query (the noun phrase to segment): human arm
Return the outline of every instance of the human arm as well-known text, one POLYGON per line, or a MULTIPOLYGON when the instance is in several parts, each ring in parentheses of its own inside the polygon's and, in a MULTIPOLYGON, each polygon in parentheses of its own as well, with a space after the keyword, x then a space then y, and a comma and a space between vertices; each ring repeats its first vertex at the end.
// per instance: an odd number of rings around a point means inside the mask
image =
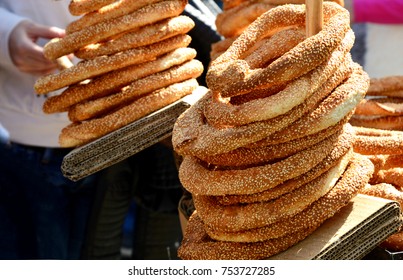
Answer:
POLYGON ((19 16, 0 8, 0 49, 1 67, 7 67, 14 66, 20 71, 36 75, 42 75, 47 74, 55 70, 57 66, 54 62, 50 61, 43 56, 43 47, 37 44, 38 39, 42 38, 49 39, 56 37, 64 37, 64 30, 54 27, 50 27, 38 24, 26 18, 19 16))
POLYGON ((350 11, 351 17, 351 21, 357 23, 361 23, 368 22, 372 23, 389 24, 403 24, 403 0, 345 0, 345 7, 350 11))

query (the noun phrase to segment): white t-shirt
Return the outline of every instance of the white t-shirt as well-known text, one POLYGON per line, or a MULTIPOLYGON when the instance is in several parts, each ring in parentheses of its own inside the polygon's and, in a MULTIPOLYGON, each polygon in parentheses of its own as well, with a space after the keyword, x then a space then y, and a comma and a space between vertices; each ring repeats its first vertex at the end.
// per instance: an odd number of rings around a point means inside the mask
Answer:
MULTIPOLYGON (((44 147, 59 147, 58 140, 61 129, 70 123, 66 113, 58 114, 43 114, 42 107, 46 97, 36 95, 33 86, 38 77, 19 72, 17 68, 13 65, 9 55, 8 42, 9 35, 13 29, 18 23, 27 18, 40 24, 65 28, 69 22, 75 19, 68 11, 69 0, 0 0, 0 124, 8 133, 12 142, 28 145, 44 147)), ((43 45, 47 42, 44 40, 39 40, 38 44, 43 45)))

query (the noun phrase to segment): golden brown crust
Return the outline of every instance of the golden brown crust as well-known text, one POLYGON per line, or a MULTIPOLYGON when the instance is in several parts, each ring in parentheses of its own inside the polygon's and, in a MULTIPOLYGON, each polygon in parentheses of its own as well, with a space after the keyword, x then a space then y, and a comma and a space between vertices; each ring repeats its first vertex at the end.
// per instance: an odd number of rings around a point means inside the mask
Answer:
POLYGON ((375 136, 379 137, 384 136, 388 137, 393 136, 401 135, 402 132, 396 131, 385 130, 381 129, 371 128, 362 127, 352 126, 356 135, 363 136, 375 136))
POLYGON ((340 123, 317 133, 283 143, 271 145, 267 145, 262 141, 257 142, 245 147, 241 147, 226 153, 208 156, 201 155, 199 158, 203 161, 207 162, 213 165, 226 166, 230 166, 234 167, 239 166, 245 166, 254 165, 287 157, 300 151, 308 148, 318 143, 333 134, 340 133, 344 124, 340 123))
MULTIPOLYGON (((270 3, 274 5, 295 4, 305 4, 305 0, 223 0, 223 9, 224 11, 230 9, 239 5, 242 3, 247 2, 266 2, 270 3)), ((344 0, 330 0, 337 3, 342 6, 344 6, 344 0)))
MULTIPOLYGON (((296 121, 304 115, 314 110, 321 102, 332 90, 335 82, 337 84, 347 76, 349 65, 343 65, 336 73, 302 104, 297 106, 285 114, 269 120, 260 122, 254 122, 247 125, 236 127, 227 127, 218 129, 208 124, 205 120, 204 113, 206 105, 211 101, 211 90, 198 102, 183 114, 176 122, 173 131, 173 145, 178 152, 183 155, 194 155, 201 158, 208 156, 225 153, 243 146, 251 145, 268 137, 275 132, 284 128, 296 121)), ((345 121, 349 120, 345 117, 345 121)))
POLYGON ((94 11, 95 11, 107 5, 111 4, 117 0, 71 0, 68 7, 71 14, 77 16, 94 11))
MULTIPOLYGON (((226 38, 238 36, 249 25, 261 15, 271 9, 275 7, 280 5, 291 4, 305 4, 305 0, 236 0, 234 1, 223 1, 223 12, 218 15, 216 21, 217 30, 220 34, 226 38)), ((337 3, 342 6, 344 6, 344 0, 337 0, 335 1, 331 1, 337 3)))
POLYGON ((348 12, 336 4, 326 2, 324 5, 324 18, 326 23, 321 31, 317 34, 306 39, 281 57, 263 69, 250 69, 245 61, 240 57, 246 52, 262 38, 269 35, 276 28, 282 28, 294 25, 302 25, 305 21, 305 7, 301 5, 286 5, 277 7, 264 14, 251 24, 240 37, 238 37, 228 50, 212 62, 206 78, 207 83, 210 89, 217 91, 224 97, 234 96, 263 86, 267 87, 271 85, 287 82, 297 77, 310 71, 327 60, 343 39, 347 31, 350 30, 348 12))
MULTIPOLYGON (((403 93, 403 80, 403 76, 385 76, 387 77, 377 78, 371 78, 371 81, 370 86, 368 90, 367 95, 374 96, 392 96, 387 93, 390 92, 398 92, 403 93)), ((401 95, 395 97, 403 97, 403 94, 401 95)))
POLYGON ((354 127, 355 133, 355 139, 353 145, 354 151, 361 154, 365 155, 388 154, 403 154, 403 132, 399 131, 391 131, 376 129, 366 129, 354 127))
MULTIPOLYGON (((333 188, 339 178, 344 172, 348 162, 343 162, 344 164, 337 165, 321 175, 314 180, 302 186, 275 199, 268 201, 261 201, 254 203, 243 204, 225 205, 218 204, 214 197, 201 195, 193 195, 194 204, 198 214, 206 226, 218 231, 231 233, 265 227, 274 223, 288 219, 298 214, 333 188)), ((250 241, 246 239, 244 242, 250 241)))
POLYGON ((130 66, 112 71, 97 77, 87 83, 76 84, 69 87, 60 94, 47 98, 43 107, 43 111, 48 114, 52 113, 68 111, 71 106, 84 101, 99 98, 117 92, 123 87, 133 81, 165 70, 176 65, 179 65, 187 61, 194 59, 196 55, 196 51, 191 48, 177 48, 177 49, 158 57, 154 60, 147 62, 130 66))
POLYGON ((305 238, 313 232, 323 221, 332 216, 342 207, 348 203, 350 199, 356 195, 358 191, 365 183, 365 179, 369 178, 373 169, 371 162, 357 154, 355 159, 354 159, 334 188, 321 199, 313 204, 305 212, 266 228, 253 230, 245 233, 239 232, 240 236, 224 233, 226 238, 230 238, 241 239, 249 242, 215 241, 206 233, 206 225, 202 222, 197 210, 192 214, 189 220, 182 243, 178 251, 178 256, 182 259, 264 259, 287 249, 299 241, 305 238), (252 240, 265 240, 255 242, 252 240), (305 231, 306 235, 300 235, 305 231), (359 174, 363 174, 364 178, 359 174))
POLYGON ((64 128, 59 137, 59 142, 62 147, 73 147, 80 146, 99 138, 147 115, 170 104, 191 93, 198 87, 198 82, 194 79, 192 79, 181 83, 177 83, 151 93, 114 112, 103 117, 80 123, 74 123, 64 128))
POLYGON ((353 126, 371 128, 387 130, 403 130, 403 116, 399 115, 400 116, 370 116, 366 117, 366 116, 353 115, 351 119, 350 118, 350 122, 353 126))
POLYGON ((227 38, 239 36, 245 29, 248 26, 261 15, 276 6, 269 3, 254 1, 246 1, 231 9, 227 9, 223 12, 217 15, 215 23, 218 33, 224 37, 227 38))
POLYGON ((206 231, 211 238, 218 240, 236 242, 256 242, 280 237, 289 234, 303 230, 305 228, 316 228, 326 220, 331 217, 351 200, 364 186, 371 176, 373 168, 372 164, 363 157, 355 155, 344 173, 333 188, 327 193, 314 202, 301 212, 289 218, 285 219, 264 227, 233 233, 206 226, 206 231))
POLYGON ((403 165, 403 157, 397 154, 398 155, 389 154, 385 154, 381 152, 380 154, 367 155, 367 156, 375 166, 375 171, 381 170, 382 169, 386 169, 398 167, 402 167, 403 165))
POLYGON ((69 34, 62 38, 53 39, 44 46, 44 54, 48 59, 53 60, 57 58, 74 52, 81 48, 93 43, 100 42, 117 34, 149 24, 151 24, 161 20, 181 14, 184 9, 187 2, 186 0, 169 0, 146 6, 137 10, 130 14, 121 17, 103 21, 97 24, 86 27, 79 31, 69 34))
POLYGON ((141 27, 133 32, 126 33, 112 40, 105 41, 85 46, 85 47, 75 52, 76 56, 82 59, 93 59, 96 57, 104 55, 110 55, 119 52, 138 47, 149 45, 181 34, 185 34, 194 27, 194 23, 192 19, 186 16, 179 16, 141 27))
POLYGON ((347 130, 344 134, 331 136, 315 146, 297 153, 278 162, 259 166, 242 169, 222 170, 210 170, 204 166, 194 158, 190 156, 185 156, 179 170, 179 177, 184 187, 190 192, 195 194, 210 195, 248 194, 261 192, 274 187, 287 180, 291 179, 309 171, 326 157, 333 150, 335 145, 350 147, 353 136, 347 130))
POLYGON ((345 82, 337 87, 314 111, 301 118, 291 125, 281 130, 270 135, 266 141, 271 141, 271 143, 280 143, 294 139, 305 135, 309 135, 333 125, 345 118, 350 118, 353 113, 355 106, 364 98, 367 87, 368 89, 369 78, 367 74, 357 65, 352 74, 345 82), (289 131, 294 131, 295 133, 289 133, 289 131))
POLYGON ((310 228, 276 239, 259 242, 239 243, 241 242, 221 242, 213 240, 205 232, 203 223, 195 211, 190 218, 187 225, 184 238, 178 250, 178 257, 184 260, 248 260, 265 259, 287 249, 305 238, 315 230, 314 228, 310 228))
MULTIPOLYGON (((373 177, 371 179, 370 183, 375 184, 379 184, 384 183, 393 185, 394 187, 400 191, 403 190, 403 164, 398 167, 389 168, 385 169, 381 169, 374 173, 373 177)), ((400 202, 402 206, 402 210, 403 208, 403 204, 400 202)))
POLYGON ((357 106, 354 113, 355 115, 374 116, 378 117, 383 116, 396 116, 403 115, 403 98, 399 98, 385 97, 386 98, 363 99, 357 106))
POLYGON ((286 181, 275 187, 262 192, 246 195, 231 195, 217 196, 216 198, 219 203, 224 205, 228 205, 240 203, 252 203, 260 201, 268 201, 279 197, 298 188, 304 184, 308 183, 314 180, 334 166, 342 161, 349 161, 351 158, 353 153, 351 148, 345 147, 338 147, 336 146, 328 156, 322 161, 310 170, 308 172, 304 173, 299 176, 286 181))
POLYGON ((190 79, 199 77, 203 71, 203 64, 199 61, 194 59, 180 65, 174 66, 166 70, 152 74, 140 79, 135 80, 118 92, 110 95, 92 100, 82 102, 71 107, 68 112, 69 119, 73 122, 83 121, 89 119, 98 117, 125 105, 128 104, 146 94, 164 87, 190 79))
POLYGON ((378 197, 396 201, 399 203, 401 209, 403 209, 403 192, 399 191, 396 187, 389 183, 383 182, 384 183, 370 184, 366 184, 366 186, 359 191, 362 194, 366 194, 366 195, 378 197))
POLYGON ((98 57, 92 60, 83 61, 74 66, 64 70, 59 73, 49 75, 39 78, 34 85, 35 91, 40 94, 47 93, 74 84, 81 82, 87 79, 91 78, 119 69, 132 65, 141 63, 153 60, 157 57, 180 47, 187 47, 190 43, 191 39, 189 35, 179 35, 154 44, 132 49, 109 56, 98 57))
MULTIPOLYGON (((238 105, 230 104, 228 99, 223 99, 219 96, 215 96, 204 111, 205 116, 208 122, 215 126, 236 126, 243 125, 248 123, 270 119, 286 113, 297 106, 303 103, 313 95, 319 94, 323 97, 338 85, 344 81, 351 73, 351 68, 354 67, 349 55, 345 56, 353 44, 353 35, 350 31, 348 35, 338 49, 325 64, 321 65, 312 71, 287 84, 285 88, 274 94, 261 98, 257 98, 250 101, 238 105)), ((359 90, 363 91, 358 87, 352 91, 359 90)), ((313 97, 318 99, 318 96, 313 97)))
POLYGON ((122 0, 116 1, 116 0, 111 3, 91 12, 88 12, 76 20, 70 23, 66 28, 66 34, 76 32, 88 26, 96 24, 101 22, 107 20, 119 17, 131 13, 136 10, 150 4, 163 1, 164 0, 138 0, 134 1, 130 0, 122 0))

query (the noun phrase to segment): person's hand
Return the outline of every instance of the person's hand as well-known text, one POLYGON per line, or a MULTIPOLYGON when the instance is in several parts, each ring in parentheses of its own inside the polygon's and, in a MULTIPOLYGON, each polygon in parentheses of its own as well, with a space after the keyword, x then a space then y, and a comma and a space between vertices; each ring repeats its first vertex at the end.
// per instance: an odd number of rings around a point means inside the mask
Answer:
POLYGON ((14 64, 20 71, 36 75, 45 75, 50 73, 57 69, 56 63, 51 61, 44 57, 43 52, 43 48, 36 43, 39 38, 43 38, 50 39, 58 37, 59 38, 65 36, 64 30, 59 28, 40 25, 30 21, 21 21, 14 29, 10 35, 9 44, 10 55, 14 64))

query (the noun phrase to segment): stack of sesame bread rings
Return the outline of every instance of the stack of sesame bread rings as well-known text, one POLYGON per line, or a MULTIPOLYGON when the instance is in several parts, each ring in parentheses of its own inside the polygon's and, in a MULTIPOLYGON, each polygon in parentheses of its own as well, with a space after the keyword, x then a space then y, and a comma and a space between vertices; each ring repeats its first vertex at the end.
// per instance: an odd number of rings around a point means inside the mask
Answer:
MULTIPOLYGON (((323 28, 317 34, 307 37, 305 33, 306 10, 304 4, 292 4, 278 5, 266 10, 239 33, 223 52, 216 56, 209 66, 206 79, 208 87, 204 96, 180 116, 174 125, 172 141, 175 151, 184 158, 178 170, 181 183, 192 194, 195 210, 189 219, 178 254, 181 259, 265 259, 287 249, 310 235, 325 221, 333 216, 355 196, 368 182, 374 172, 374 165, 368 158, 353 151, 354 130, 348 122, 356 106, 364 97, 369 85, 369 78, 362 68, 352 60, 350 52, 354 42, 354 34, 350 27, 349 12, 339 3, 328 1, 323 3, 323 28)), ((247 2, 272 2, 268 1, 231 1, 240 5, 247 2)))
MULTIPOLYGON (((373 175, 368 184, 359 192, 368 195, 393 200, 398 202, 403 212, 403 76, 386 76, 379 78, 370 78, 370 85, 365 98, 358 104, 350 122, 353 126, 355 132, 354 151, 363 155, 372 161, 375 167, 373 175)), ((380 246, 392 252, 399 252, 403 251, 403 228, 400 231, 389 236, 380 246)))
POLYGON ((71 123, 60 132, 59 142, 62 147, 76 147, 86 144, 164 107, 191 93, 198 85, 196 78, 200 76, 203 70, 203 64, 195 59, 196 51, 188 46, 192 39, 186 33, 194 27, 193 20, 181 14, 187 4, 187 0, 90 0, 72 0, 69 5, 70 13, 79 18, 66 27, 66 37, 51 40, 44 48, 44 55, 53 61, 72 54, 81 59, 79 63, 54 74, 41 77, 36 81, 35 89, 38 94, 44 94, 64 88, 61 94, 49 97, 42 108, 45 113, 67 112, 71 123))

